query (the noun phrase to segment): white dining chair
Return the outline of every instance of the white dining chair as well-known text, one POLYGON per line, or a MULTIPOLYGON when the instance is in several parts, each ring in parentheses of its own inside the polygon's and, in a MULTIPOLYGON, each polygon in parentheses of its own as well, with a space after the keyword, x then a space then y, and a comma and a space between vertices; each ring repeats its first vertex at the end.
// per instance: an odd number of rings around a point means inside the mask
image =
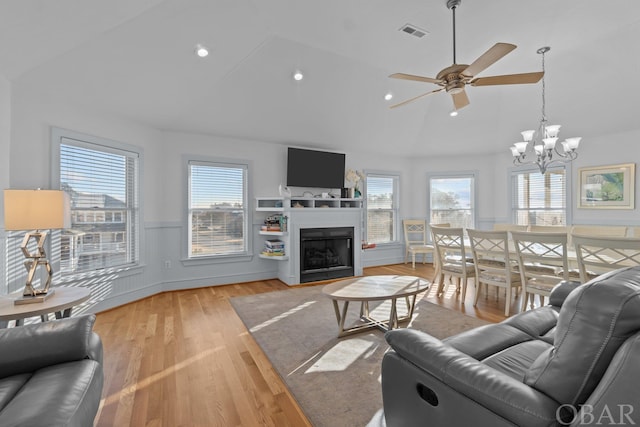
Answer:
POLYGON ((549 295, 552 288, 563 279, 568 281, 569 275, 567 252, 567 244, 568 238, 566 232, 553 233, 549 232, 511 232, 512 238, 516 251, 522 286, 522 309, 526 311, 528 299, 532 308, 534 303, 534 296, 538 295, 540 299, 540 304, 544 305, 545 297, 549 295))
POLYGON ((529 225, 527 231, 538 233, 542 232, 557 233, 569 233, 571 227, 565 226, 542 225, 529 225))
POLYGON ((497 223, 493 225, 493 230, 496 231, 525 231, 529 230, 527 225, 522 225, 507 223, 497 223))
POLYGON ((469 278, 475 278, 475 267, 467 255, 465 247, 464 232, 463 228, 455 228, 432 225, 431 228, 432 239, 436 249, 438 264, 438 273, 437 277, 438 287, 437 295, 440 296, 444 293, 444 280, 446 275, 452 278, 456 278, 456 292, 462 292, 461 298, 461 302, 464 303, 469 278))
POLYGON ((507 231, 484 231, 471 229, 467 229, 467 233, 469 237, 472 250, 476 275, 476 292, 474 302, 474 306, 476 306, 481 292, 482 284, 494 286, 498 289, 505 289, 506 294, 505 303, 505 316, 509 316, 512 297, 512 290, 517 290, 521 285, 521 277, 519 273, 517 261, 509 252, 509 235, 507 231))
POLYGON ((574 247, 572 239, 572 235, 581 235, 595 237, 627 237, 628 227, 624 226, 611 226, 589 225, 575 225, 570 228, 568 244, 569 249, 574 247))
POLYGON ((640 237, 609 237, 589 236, 573 234, 572 239, 574 244, 580 275, 580 280, 584 283, 606 272, 625 267, 640 265, 640 237))
POLYGON ((423 264, 426 263, 426 258, 428 254, 434 254, 435 250, 434 245, 428 243, 428 233, 426 220, 420 219, 404 219, 403 223, 405 246, 405 256, 404 263, 407 264, 409 255, 411 255, 412 266, 415 270, 416 255, 422 254, 422 258, 423 264))

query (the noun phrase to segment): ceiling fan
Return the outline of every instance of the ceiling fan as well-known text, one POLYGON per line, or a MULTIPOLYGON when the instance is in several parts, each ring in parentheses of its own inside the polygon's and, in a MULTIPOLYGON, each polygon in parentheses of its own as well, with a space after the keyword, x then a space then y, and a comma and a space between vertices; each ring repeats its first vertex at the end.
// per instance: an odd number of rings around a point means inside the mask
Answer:
POLYGON ((506 43, 497 43, 478 58, 470 65, 456 63, 455 10, 460 4, 462 0, 447 0, 446 5, 453 13, 453 65, 443 69, 433 78, 401 73, 392 74, 388 77, 399 79, 424 82, 438 84, 439 88, 391 106, 390 108, 395 108, 409 103, 426 96, 443 90, 452 95, 454 106, 456 110, 463 108, 469 104, 469 100, 465 91, 465 85, 481 86, 537 83, 542 77, 544 72, 536 72, 485 77, 478 78, 474 76, 486 69, 518 46, 506 43))

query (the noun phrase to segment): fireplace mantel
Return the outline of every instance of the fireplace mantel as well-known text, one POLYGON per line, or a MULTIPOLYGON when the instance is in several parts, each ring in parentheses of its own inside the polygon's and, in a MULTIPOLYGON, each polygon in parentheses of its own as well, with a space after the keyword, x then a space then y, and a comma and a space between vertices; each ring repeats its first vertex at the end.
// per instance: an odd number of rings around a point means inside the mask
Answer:
POLYGON ((360 246, 362 239, 362 199, 347 199, 297 198, 256 198, 256 211, 279 212, 288 217, 288 231, 278 238, 284 241, 287 249, 288 257, 278 262, 278 279, 289 285, 300 285, 300 229, 312 228, 354 227, 354 255, 353 260, 355 276, 362 275, 362 252, 360 246))

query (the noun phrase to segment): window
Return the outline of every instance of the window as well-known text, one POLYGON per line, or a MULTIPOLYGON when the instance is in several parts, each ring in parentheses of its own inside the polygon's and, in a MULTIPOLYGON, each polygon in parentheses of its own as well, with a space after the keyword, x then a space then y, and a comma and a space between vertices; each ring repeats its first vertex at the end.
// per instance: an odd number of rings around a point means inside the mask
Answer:
POLYGON ((247 239, 247 165, 236 164, 197 162, 189 161, 189 211, 188 220, 189 238, 188 249, 190 258, 225 255, 245 254, 248 248, 247 239))
POLYGON ((430 223, 449 223, 452 227, 475 228, 475 175, 458 175, 456 176, 432 176, 429 180, 430 195, 429 199, 430 207, 430 223))
POLYGON ((552 225, 563 226, 567 224, 566 194, 566 174, 564 168, 548 170, 543 176, 537 169, 526 171, 521 170, 513 171, 511 180, 512 192, 512 219, 515 224, 524 225, 552 225))
POLYGON ((398 195, 398 185, 399 177, 390 175, 366 174, 367 220, 367 241, 370 243, 388 243, 397 241, 398 195))
POLYGON ((68 274, 98 270, 137 263, 139 258, 139 204, 138 189, 139 153, 89 141, 98 139, 90 136, 84 140, 61 137, 53 141, 59 141, 59 172, 60 188, 69 194, 71 202, 71 229, 63 230, 60 241, 61 262, 60 267, 62 274, 68 274))

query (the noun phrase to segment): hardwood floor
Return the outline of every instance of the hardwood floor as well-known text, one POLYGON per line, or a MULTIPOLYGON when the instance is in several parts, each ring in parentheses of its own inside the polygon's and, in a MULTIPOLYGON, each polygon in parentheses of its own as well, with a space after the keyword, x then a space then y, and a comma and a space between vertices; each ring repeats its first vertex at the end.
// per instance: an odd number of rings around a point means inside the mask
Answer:
MULTIPOLYGON (((163 293, 98 314, 95 329, 103 340, 105 359, 105 381, 102 404, 96 419, 95 426, 311 426, 268 360, 246 329, 229 303, 230 297, 287 289, 286 285, 278 280, 263 281, 163 293)), ((477 307, 473 307, 474 287, 470 281, 465 304, 461 304, 452 284, 441 298, 436 296, 435 286, 423 297, 433 303, 477 317, 496 322, 504 319, 504 292, 497 301, 495 292, 481 297, 477 307)), ((387 266, 365 268, 365 275, 400 274, 432 278, 433 270, 430 264, 416 264, 415 270, 407 263, 387 266)), ((520 305, 519 297, 512 301, 511 313, 518 313, 520 305)))

